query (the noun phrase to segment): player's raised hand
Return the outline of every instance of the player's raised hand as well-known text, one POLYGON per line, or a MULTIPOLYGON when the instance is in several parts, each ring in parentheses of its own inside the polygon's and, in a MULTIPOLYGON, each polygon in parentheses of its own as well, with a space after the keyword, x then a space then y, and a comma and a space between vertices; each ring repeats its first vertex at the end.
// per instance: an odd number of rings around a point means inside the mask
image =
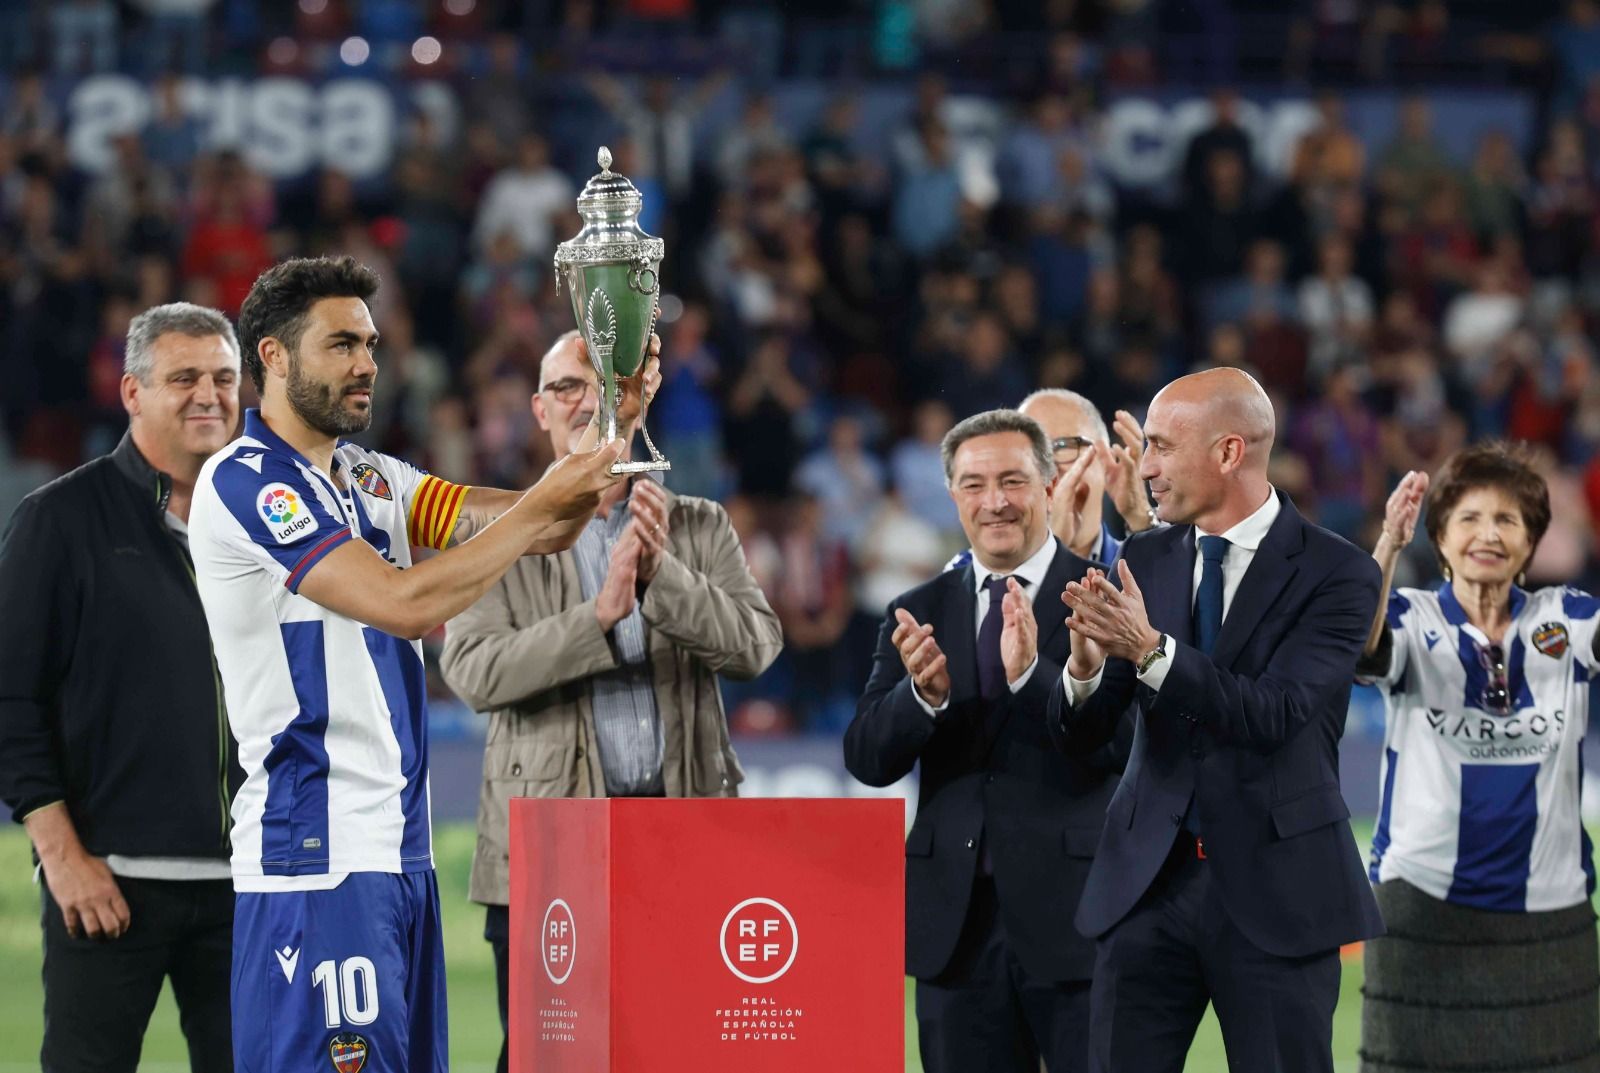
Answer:
POLYGON ((622 457, 626 448, 626 442, 620 438, 608 444, 603 444, 591 451, 582 451, 567 455, 555 462, 531 490, 555 520, 564 520, 592 515, 602 495, 622 478, 611 472, 611 466, 622 457))
POLYGON ((950 694, 950 680, 945 655, 933 636, 933 626, 921 624, 904 608, 896 610, 897 626, 891 638, 918 693, 929 705, 936 708, 945 703, 950 694))

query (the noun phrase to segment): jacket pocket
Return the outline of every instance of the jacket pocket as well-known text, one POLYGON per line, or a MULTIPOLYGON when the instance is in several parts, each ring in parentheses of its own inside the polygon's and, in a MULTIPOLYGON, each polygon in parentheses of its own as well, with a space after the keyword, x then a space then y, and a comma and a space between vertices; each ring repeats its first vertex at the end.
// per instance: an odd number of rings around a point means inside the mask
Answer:
POLYGON ((1091 859, 1095 856, 1101 833, 1100 829, 1078 828, 1066 828, 1063 833, 1063 849, 1067 857, 1091 859))
POLYGON ((1124 829, 1131 828, 1135 810, 1135 791, 1126 783, 1122 783, 1114 794, 1107 810, 1106 825, 1112 829, 1124 829))
POLYGON ((519 741, 489 747, 485 752, 484 777, 490 780, 522 780, 536 783, 571 777, 576 765, 572 749, 538 742, 519 741))
POLYGON ((1350 812, 1337 784, 1327 784, 1310 790, 1272 806, 1269 811, 1274 831, 1280 839, 1290 838, 1349 818, 1350 812))
POLYGON ((914 826, 907 838, 905 852, 908 857, 930 857, 933 852, 933 829, 931 824, 919 824, 914 826))

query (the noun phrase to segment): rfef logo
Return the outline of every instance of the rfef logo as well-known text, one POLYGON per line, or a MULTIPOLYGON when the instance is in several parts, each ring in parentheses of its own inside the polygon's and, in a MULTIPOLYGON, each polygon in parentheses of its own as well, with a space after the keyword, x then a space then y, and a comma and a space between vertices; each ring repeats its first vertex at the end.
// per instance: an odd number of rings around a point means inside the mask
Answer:
POLYGON ((295 492, 280 483, 264 487, 258 499, 258 505, 273 537, 281 544, 287 544, 315 530, 318 525, 314 514, 295 492))
POLYGON ((571 974, 575 958, 576 936, 574 919, 571 909, 564 900, 557 898, 547 907, 541 930, 540 946, 543 964, 548 977, 556 985, 563 984, 571 974))
POLYGON ((722 957, 730 972, 744 981, 755 984, 767 984, 783 976, 793 964, 798 951, 798 931, 793 917, 783 905, 768 898, 750 898, 734 906, 723 922, 720 939, 722 957))

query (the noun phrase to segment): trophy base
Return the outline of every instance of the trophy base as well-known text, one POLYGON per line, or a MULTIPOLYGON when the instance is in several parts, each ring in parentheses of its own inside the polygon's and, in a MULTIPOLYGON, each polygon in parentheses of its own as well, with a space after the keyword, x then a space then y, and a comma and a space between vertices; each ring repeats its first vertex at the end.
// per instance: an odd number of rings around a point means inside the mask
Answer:
POLYGON ((649 472, 662 472, 671 470, 671 462, 662 458, 661 460, 632 461, 620 461, 612 464, 609 471, 614 475, 631 474, 649 472))

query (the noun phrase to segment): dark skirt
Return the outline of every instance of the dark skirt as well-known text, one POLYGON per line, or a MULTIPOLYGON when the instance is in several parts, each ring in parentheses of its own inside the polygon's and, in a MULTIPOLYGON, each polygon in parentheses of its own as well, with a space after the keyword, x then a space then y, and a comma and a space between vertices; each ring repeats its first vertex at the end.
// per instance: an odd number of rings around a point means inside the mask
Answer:
POLYGON ((1365 945, 1360 1070, 1372 1073, 1600 1073, 1600 968, 1594 912, 1587 902, 1558 911, 1525 913, 1478 910, 1438 900, 1400 880, 1377 884, 1375 892, 1388 934, 1365 945))

